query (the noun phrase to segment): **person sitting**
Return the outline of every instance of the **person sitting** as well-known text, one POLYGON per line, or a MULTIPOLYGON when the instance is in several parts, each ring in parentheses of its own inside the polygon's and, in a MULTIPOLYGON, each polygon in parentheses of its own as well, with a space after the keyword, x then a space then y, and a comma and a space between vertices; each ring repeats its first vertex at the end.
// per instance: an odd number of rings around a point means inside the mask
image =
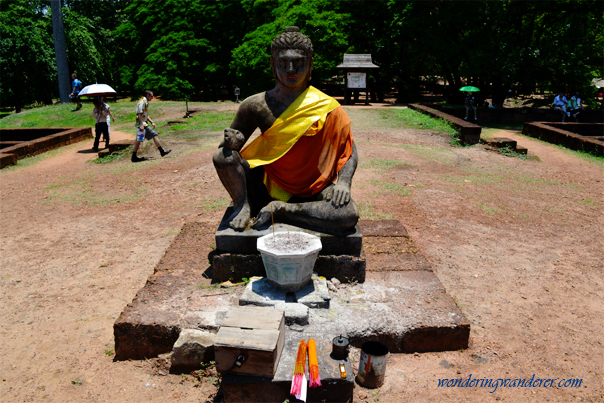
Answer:
POLYGON ((271 90, 253 95, 242 102, 230 127, 225 129, 224 138, 212 159, 218 175, 233 201, 234 213, 227 219, 231 228, 242 231, 250 225, 256 230, 275 221, 327 232, 350 232, 358 222, 358 208, 351 198, 351 184, 358 160, 356 148, 352 137, 350 120, 337 101, 309 85, 313 63, 312 41, 296 27, 287 27, 271 44, 271 66, 276 86, 271 90), (262 134, 243 148, 249 138, 258 127, 262 134))
POLYGON ((579 116, 584 110, 582 107, 582 101, 580 97, 580 92, 577 91, 571 98, 568 102, 568 107, 570 115, 575 118, 577 123, 579 122, 579 116))
POLYGON ((567 103, 567 99, 564 92, 560 92, 554 99, 553 103, 554 107, 554 110, 557 110, 561 112, 562 116, 562 122, 565 122, 567 115, 570 116, 570 113, 567 112, 566 107, 567 103))

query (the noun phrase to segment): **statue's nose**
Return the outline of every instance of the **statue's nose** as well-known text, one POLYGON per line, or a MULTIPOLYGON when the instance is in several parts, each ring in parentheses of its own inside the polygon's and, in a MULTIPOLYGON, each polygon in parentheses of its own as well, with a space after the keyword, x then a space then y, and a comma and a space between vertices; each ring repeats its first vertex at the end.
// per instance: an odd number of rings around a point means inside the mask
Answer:
POLYGON ((293 62, 289 62, 288 67, 288 71, 294 71, 294 69, 293 62))

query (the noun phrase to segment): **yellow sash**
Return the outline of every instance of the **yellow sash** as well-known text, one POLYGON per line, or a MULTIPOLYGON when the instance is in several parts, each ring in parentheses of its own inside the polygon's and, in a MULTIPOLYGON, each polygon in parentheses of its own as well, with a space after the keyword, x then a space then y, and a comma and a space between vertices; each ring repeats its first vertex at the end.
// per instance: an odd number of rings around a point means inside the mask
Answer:
POLYGON ((338 107, 339 103, 333 98, 325 94, 310 85, 277 119, 270 128, 240 151, 240 155, 247 160, 251 168, 269 164, 279 159, 289 151, 302 136, 312 136, 321 130, 325 121, 327 114, 338 107))

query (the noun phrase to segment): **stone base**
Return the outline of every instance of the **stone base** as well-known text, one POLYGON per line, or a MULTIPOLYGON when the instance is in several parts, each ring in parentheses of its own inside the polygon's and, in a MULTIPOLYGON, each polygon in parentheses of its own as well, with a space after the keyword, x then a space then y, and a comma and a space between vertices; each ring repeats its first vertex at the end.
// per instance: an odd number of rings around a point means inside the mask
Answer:
POLYGON ((335 334, 339 335, 342 330, 334 326, 323 324, 319 327, 311 325, 300 332, 286 328, 285 333, 285 343, 275 375, 272 379, 259 377, 223 374, 222 379, 222 385, 225 403, 274 402, 295 401, 294 397, 290 395, 290 391, 299 341, 304 340, 314 339, 316 343, 319 366, 319 370, 322 386, 318 388, 308 388, 307 397, 307 402, 351 402, 353 397, 354 381, 352 368, 349 357, 343 360, 335 360, 330 357, 332 346, 331 342, 335 334), (339 366, 340 362, 345 363, 347 378, 341 378, 339 374, 339 366))
POLYGON ((277 304, 289 302, 293 302, 307 306, 309 308, 319 308, 328 309, 330 298, 326 280, 327 279, 318 277, 314 272, 311 280, 303 287, 299 291, 288 293, 279 289, 272 284, 267 278, 255 277, 250 280, 239 300, 239 305, 250 305, 275 307, 277 304), (291 294, 291 300, 287 297, 291 294))
MULTIPOLYGON (((363 271, 363 283, 342 283, 330 292, 329 309, 311 309, 308 318, 309 325, 303 329, 320 329, 329 340, 341 334, 347 336, 353 345, 359 347, 365 341, 374 340, 384 342, 392 353, 457 350, 468 346, 470 324, 434 274, 427 260, 401 229, 398 237, 383 237, 383 228, 376 228, 376 234, 367 241, 367 272, 363 271)), ((216 227, 206 223, 186 223, 145 285, 128 305, 114 324, 115 348, 118 359, 149 358, 171 351, 182 329, 195 329, 216 333, 227 311, 238 304, 245 287, 218 288, 208 283, 207 253, 211 248, 216 227)), ((286 375, 290 383, 293 370, 286 375)), ((272 389, 278 383, 270 381, 272 389)), ((326 401, 341 401, 327 397, 326 401)), ((338 277, 322 274, 327 278, 338 277)), ((256 255, 260 265, 262 259, 256 255)))
MULTIPOLYGON (((229 227, 227 220, 233 213, 233 206, 228 207, 216 232, 216 248, 221 251, 233 254, 238 254, 245 255, 258 253, 256 243, 259 237, 273 233, 273 225, 257 230, 249 228, 244 231, 236 231, 229 227)), ((302 228, 291 225, 277 223, 274 227, 274 232, 301 231, 317 236, 321 238, 322 246, 321 255, 345 255, 360 256, 362 248, 362 235, 358 225, 350 233, 342 234, 331 234, 302 228)))
MULTIPOLYGON (((215 255, 212 261, 213 271, 213 279, 218 282, 229 281, 236 282, 240 282, 242 278, 250 278, 256 276, 265 277, 266 273, 261 256, 257 254, 251 254, 243 255, 237 254, 224 253, 215 255)), ((366 263, 364 253, 359 256, 344 255, 334 256, 319 255, 315 264, 314 271, 320 276, 330 279, 335 277, 342 282, 364 282, 366 275, 366 263)))

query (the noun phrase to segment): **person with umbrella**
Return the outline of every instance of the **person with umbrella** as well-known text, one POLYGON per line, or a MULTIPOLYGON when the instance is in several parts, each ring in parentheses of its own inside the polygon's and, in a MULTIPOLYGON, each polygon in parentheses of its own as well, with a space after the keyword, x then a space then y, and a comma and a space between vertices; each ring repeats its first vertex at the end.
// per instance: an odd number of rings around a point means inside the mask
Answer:
POLYGON ((95 119, 95 139, 93 147, 93 150, 98 151, 99 144, 101 132, 103 135, 103 139, 105 142, 105 147, 108 148, 109 142, 109 130, 108 119, 109 117, 115 121, 113 116, 109 109, 109 107, 104 101, 104 97, 98 97, 93 100, 94 108, 92 114, 95 119))
POLYGON ((459 89, 466 92, 466 96, 464 104, 465 104, 466 114, 464 120, 468 120, 468 116, 471 109, 474 113, 474 120, 477 120, 477 114, 475 97, 471 94, 474 92, 481 91, 477 88, 472 86, 466 86, 459 89))
POLYGON ((136 111, 137 117, 135 125, 137 128, 137 134, 133 149, 131 160, 133 162, 139 162, 144 161, 147 159, 136 155, 141 143, 146 139, 150 141, 152 138, 161 155, 163 157, 171 152, 171 150, 164 150, 159 142, 158 133, 155 131, 156 125, 150 117, 148 111, 149 102, 153 100, 154 96, 152 91, 146 90, 144 95, 137 104, 136 111), (147 122, 151 122, 153 129, 148 126, 147 122))

